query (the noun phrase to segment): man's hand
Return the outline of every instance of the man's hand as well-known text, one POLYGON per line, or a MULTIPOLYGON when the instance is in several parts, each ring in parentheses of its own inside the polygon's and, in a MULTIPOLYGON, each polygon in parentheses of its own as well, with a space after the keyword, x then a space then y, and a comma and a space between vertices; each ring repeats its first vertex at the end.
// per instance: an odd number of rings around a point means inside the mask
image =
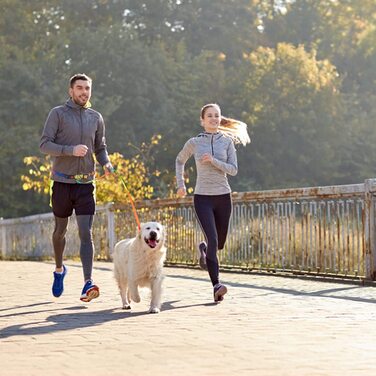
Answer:
POLYGON ((88 151, 88 147, 86 145, 80 144, 75 146, 74 145, 73 152, 73 156, 80 157, 82 157, 86 155, 88 151))
POLYGON ((107 176, 114 172, 114 169, 111 163, 109 162, 103 166, 105 174, 105 176, 107 176))

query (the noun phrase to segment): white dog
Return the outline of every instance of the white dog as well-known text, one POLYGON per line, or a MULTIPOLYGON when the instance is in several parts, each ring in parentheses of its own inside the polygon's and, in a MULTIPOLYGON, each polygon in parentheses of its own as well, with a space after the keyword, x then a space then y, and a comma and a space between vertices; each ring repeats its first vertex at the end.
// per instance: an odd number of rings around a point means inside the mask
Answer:
POLYGON ((159 313, 161 305, 162 287, 163 274, 162 273, 163 265, 166 255, 164 227, 159 222, 148 222, 141 224, 141 229, 135 238, 121 240, 115 246, 113 257, 115 278, 119 287, 123 306, 123 309, 131 309, 130 305, 131 301, 140 302, 139 287, 148 287, 151 291, 150 313, 159 313))

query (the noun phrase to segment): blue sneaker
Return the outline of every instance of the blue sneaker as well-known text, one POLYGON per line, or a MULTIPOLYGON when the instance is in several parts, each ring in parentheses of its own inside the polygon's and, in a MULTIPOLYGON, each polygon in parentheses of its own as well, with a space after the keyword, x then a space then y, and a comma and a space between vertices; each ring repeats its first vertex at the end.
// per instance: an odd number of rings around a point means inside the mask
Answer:
POLYGON ((61 273, 53 272, 54 279, 52 287, 52 293, 54 297, 60 297, 62 294, 64 290, 64 286, 63 284, 64 278, 67 273, 67 269, 65 265, 63 265, 63 273, 61 273))
POLYGON ((89 302, 93 299, 97 298, 99 295, 99 290, 98 286, 94 285, 92 280, 88 280, 85 284, 82 291, 81 295, 80 300, 85 302, 89 302))

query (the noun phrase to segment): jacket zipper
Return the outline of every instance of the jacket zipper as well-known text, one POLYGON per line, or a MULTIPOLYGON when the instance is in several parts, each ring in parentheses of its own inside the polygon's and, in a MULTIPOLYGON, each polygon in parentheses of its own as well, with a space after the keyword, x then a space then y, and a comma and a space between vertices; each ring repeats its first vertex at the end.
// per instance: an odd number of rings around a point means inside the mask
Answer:
POLYGON ((214 133, 211 137, 211 144, 212 156, 214 156, 214 150, 213 143, 214 133))
MULTIPOLYGON (((79 109, 80 115, 80 144, 84 143, 83 142, 83 131, 82 114, 82 108, 79 109)), ((78 169, 77 174, 80 174, 81 170, 80 165, 81 167, 81 162, 83 157, 79 157, 78 160, 78 169)))

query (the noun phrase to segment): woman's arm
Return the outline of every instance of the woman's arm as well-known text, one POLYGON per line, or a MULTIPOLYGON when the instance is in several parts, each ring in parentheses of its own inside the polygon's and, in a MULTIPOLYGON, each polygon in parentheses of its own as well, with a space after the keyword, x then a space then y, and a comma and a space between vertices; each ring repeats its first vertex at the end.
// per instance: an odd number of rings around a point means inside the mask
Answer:
POLYGON ((233 142, 231 141, 227 149, 227 161, 225 162, 219 160, 215 158, 212 159, 212 165, 216 167, 222 171, 223 172, 232 176, 236 175, 238 171, 237 158, 236 150, 233 142))
POLYGON ((184 172, 184 168, 185 164, 189 158, 193 155, 194 149, 194 140, 190 138, 185 144, 181 151, 178 153, 175 164, 176 170, 176 182, 178 190, 178 194, 182 196, 183 194, 183 190, 185 193, 184 172))

